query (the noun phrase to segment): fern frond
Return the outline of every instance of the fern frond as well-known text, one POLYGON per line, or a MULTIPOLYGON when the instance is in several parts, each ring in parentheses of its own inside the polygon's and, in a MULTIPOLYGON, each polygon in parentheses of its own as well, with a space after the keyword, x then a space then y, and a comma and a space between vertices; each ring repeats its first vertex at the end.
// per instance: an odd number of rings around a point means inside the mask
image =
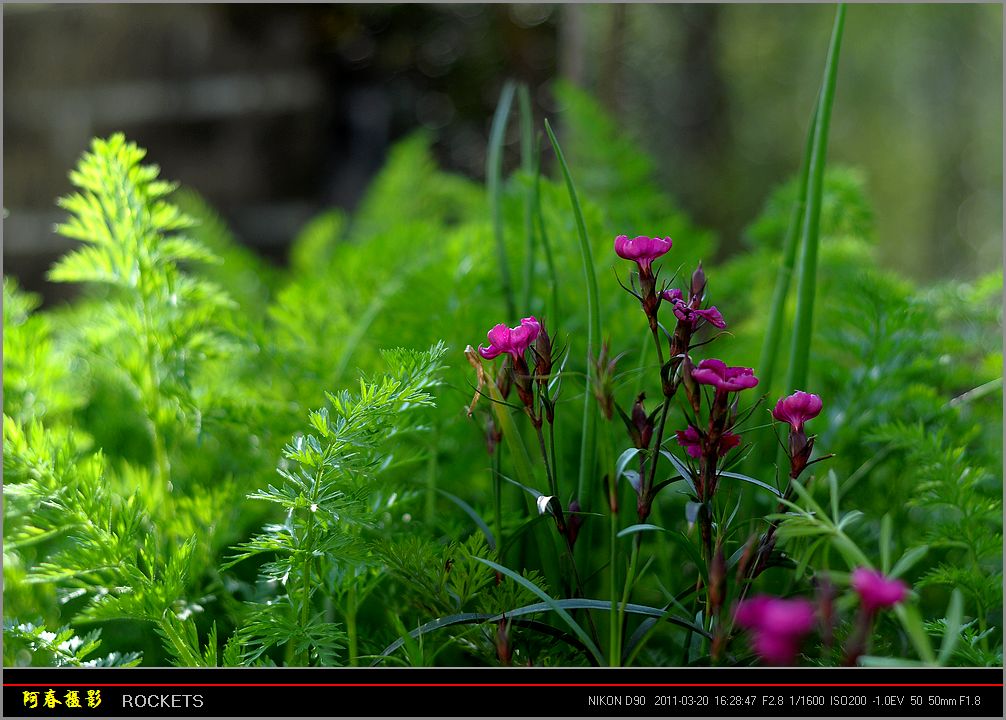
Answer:
POLYGON ((30 664, 60 667, 130 667, 138 665, 142 659, 140 653, 111 653, 102 657, 91 658, 101 645, 100 628, 80 637, 70 626, 63 626, 54 632, 47 629, 43 624, 21 622, 12 618, 5 618, 3 631, 4 639, 4 665, 9 666, 26 664, 22 653, 26 653, 30 664))

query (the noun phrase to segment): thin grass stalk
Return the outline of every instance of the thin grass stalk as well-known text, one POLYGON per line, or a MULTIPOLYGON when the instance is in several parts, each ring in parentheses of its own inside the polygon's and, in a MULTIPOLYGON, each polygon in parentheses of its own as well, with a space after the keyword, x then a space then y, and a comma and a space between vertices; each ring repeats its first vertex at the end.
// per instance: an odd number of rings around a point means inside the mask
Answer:
POLYGON ((503 87, 491 126, 487 158, 486 178, 488 198, 490 204, 494 233, 497 249, 497 263, 500 275, 501 289, 509 318, 516 318, 517 314, 506 251, 502 213, 502 148, 507 122, 515 91, 515 84, 508 80, 503 87))
MULTIPOLYGON (((518 482, 527 487, 535 487, 533 467, 522 436, 510 414, 510 408, 504 401, 495 382, 490 381, 487 386, 496 423, 503 436, 503 441, 510 453, 518 482)), ((551 587, 561 587, 562 579, 558 559, 562 549, 554 546, 552 537, 539 525, 532 530, 536 551, 534 555, 539 558, 547 581, 551 587), (555 552, 547 552, 551 543, 555 552)), ((537 506, 524 500, 529 516, 537 511, 537 506)), ((521 560, 523 565, 527 550, 522 539, 521 548, 521 560)), ((501 534, 499 542, 501 549, 505 544, 501 534)), ((500 482, 501 475, 495 479, 500 482)), ((495 485, 494 493, 498 491, 495 485)))
POLYGON ((785 388, 787 392, 805 388, 807 383, 816 287, 822 195, 830 121, 834 98, 841 42, 845 24, 846 6, 840 3, 837 11, 826 64, 824 78, 814 130, 814 138, 810 164, 807 205, 803 233, 797 289, 797 303, 789 371, 785 388))
POLYGON ((521 168, 528 182, 524 198, 524 226, 525 246, 523 272, 523 299, 522 308, 528 312, 532 302, 535 261, 535 246, 536 242, 534 217, 535 187, 530 181, 533 176, 535 164, 534 155, 534 121, 530 95, 527 85, 522 83, 517 88, 520 123, 521 168))
POLYGON ((506 562, 502 552, 503 548, 502 519, 502 481, 501 472, 502 468, 501 455, 501 447, 496 447, 492 456, 492 469, 493 475, 492 479, 493 489, 493 516, 497 547, 500 551, 498 556, 501 561, 506 562))
POLYGON ((558 288, 559 288, 558 276, 541 208, 541 160, 540 135, 535 144, 534 163, 534 179, 533 214, 537 228, 537 236, 540 241, 545 258, 550 282, 550 292, 546 302, 546 309, 545 318, 550 321, 553 328, 557 328, 560 311, 558 288))
POLYGON ((354 576, 349 585, 347 592, 347 603, 345 619, 347 627, 348 647, 349 664, 354 667, 359 665, 357 618, 358 607, 357 596, 356 577, 354 576))
POLYGON ((595 380, 594 361, 595 347, 600 343, 600 311, 596 273, 586 227, 576 191, 564 156, 548 120, 545 120, 545 128, 561 168, 570 199, 577 227, 584 272, 588 315, 586 369, 586 382, 583 412, 581 449, 577 496, 583 508, 591 507, 591 498, 594 490, 592 480, 596 462, 596 410, 591 389, 595 380))
POLYGON ((640 535, 638 534, 632 538, 632 549, 621 600, 618 610, 615 657, 620 661, 622 653, 622 647, 624 638, 625 612, 636 578, 636 566, 640 548, 640 535))
POLYGON ((763 391, 770 396, 778 354, 782 326, 785 314, 785 306, 794 270, 797 252, 797 239, 802 236, 807 202, 809 172, 820 97, 818 97, 811 118, 807 133, 799 179, 797 199, 792 210, 782 249, 781 262, 777 276, 770 307, 766 332, 757 368, 763 391))
POLYGON ((609 555, 609 578, 611 603, 609 621, 609 664, 613 667, 620 665, 619 620, 617 586, 617 546, 618 516, 617 512, 612 512, 610 518, 609 555))

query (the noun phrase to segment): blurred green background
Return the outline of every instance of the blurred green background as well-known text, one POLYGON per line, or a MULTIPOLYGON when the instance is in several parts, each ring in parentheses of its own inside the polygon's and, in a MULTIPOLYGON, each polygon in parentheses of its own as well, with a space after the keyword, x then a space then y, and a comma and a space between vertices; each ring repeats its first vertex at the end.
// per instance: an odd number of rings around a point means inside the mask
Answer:
MULTIPOLYGON (((52 201, 69 189, 65 174, 92 136, 123 130, 163 166, 164 174, 200 191, 248 244, 283 263, 289 241, 308 219, 327 207, 354 207, 394 141, 421 125, 433 130, 441 165, 481 178, 489 124, 502 82, 511 77, 531 84, 537 111, 562 126, 562 110, 551 91, 553 79, 562 76, 591 91, 654 156, 665 188, 697 223, 718 235, 721 260, 745 248, 746 230, 773 187, 796 173, 834 14, 833 5, 142 5, 9 5, 4 5, 4 207, 4 271, 51 299, 61 291, 43 280, 44 271, 69 245, 50 231, 60 216, 52 201)), ((833 119, 829 161, 862 169, 874 208, 881 263, 917 279, 968 278, 1002 262, 1002 5, 857 5, 850 6, 833 119)), ((507 146, 507 169, 518 163, 515 122, 507 146)), ((660 228, 611 228, 611 232, 658 233, 660 228)))

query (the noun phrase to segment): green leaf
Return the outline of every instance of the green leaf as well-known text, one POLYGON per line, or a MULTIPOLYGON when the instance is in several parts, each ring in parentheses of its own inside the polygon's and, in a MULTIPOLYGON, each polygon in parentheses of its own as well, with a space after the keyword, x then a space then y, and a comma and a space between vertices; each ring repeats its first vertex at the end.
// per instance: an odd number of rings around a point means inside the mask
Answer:
POLYGON ((695 545, 684 535, 678 531, 668 530, 652 524, 636 524, 625 528, 617 533, 617 537, 623 537, 643 532, 661 532, 688 555, 689 559, 695 564, 703 580, 707 580, 707 570, 705 562, 695 545))
POLYGON ((881 570, 885 575, 890 573, 891 565, 892 535, 892 519, 890 513, 886 513, 881 520, 879 541, 881 556, 881 570))
POLYGON ((826 520, 828 516, 821 506, 817 503, 803 485, 797 480, 791 480, 791 486, 796 492, 800 499, 812 513, 822 520, 826 520))
POLYGON ((784 497, 778 489, 767 483, 743 474, 732 472, 723 471, 718 473, 718 477, 725 477, 740 480, 766 490, 778 498, 784 497))
MULTIPOLYGON (((593 599, 573 598, 532 604, 496 614, 480 613, 459 613, 431 621, 408 633, 408 639, 401 637, 382 651, 371 665, 376 665, 381 659, 389 655, 407 643, 433 631, 458 624, 495 623, 505 619, 513 619, 532 614, 555 610, 556 608, 572 610, 584 609, 609 610, 609 601, 593 599)), ((708 638, 710 634, 695 623, 670 614, 669 610, 629 603, 625 607, 625 612, 672 623, 708 638)), ((539 623, 531 627, 542 631, 543 626, 539 623)), ((590 649, 583 643, 582 647, 585 651, 590 649)))
MULTIPOLYGON (((529 183, 525 189, 523 213, 525 242, 523 288, 523 299, 522 306, 526 311, 531 307, 532 301, 535 260, 535 199, 536 189, 534 185, 529 183)), ((528 178, 533 175, 535 163, 534 132, 534 120, 529 88, 524 82, 517 87, 520 124, 521 169, 528 178)), ((550 316, 549 320, 554 322, 555 318, 550 316)))
POLYGON ((953 588, 945 617, 946 623, 941 644, 937 658, 937 662, 941 665, 946 665, 950 660, 960 640, 961 629, 963 617, 963 596, 959 588, 953 588))
POLYGON ((838 4, 814 126, 814 136, 809 169, 808 199, 803 228, 797 288, 797 303, 789 370, 785 390, 789 392, 806 387, 812 334, 817 275, 817 263, 820 235, 820 223, 823 189, 823 183, 831 115, 834 99, 839 56, 845 21, 846 5, 838 4))
POLYGON ((832 522, 838 525, 840 520, 839 507, 840 494, 839 492, 837 476, 833 470, 829 470, 827 476, 829 488, 829 495, 832 513, 832 522))
MULTIPOLYGON (((543 600, 547 606, 561 617, 591 653, 598 665, 604 665, 604 656, 590 637, 584 630, 560 604, 537 586, 514 571, 484 558, 474 557, 473 559, 484 564, 505 575, 532 592, 543 600)), ((604 607, 608 607, 607 602, 604 607)))
POLYGON ((497 261, 503 297, 506 304, 507 316, 516 322, 518 314, 514 299, 505 244, 502 210, 502 148, 508 118, 516 87, 512 80, 504 84, 492 122, 487 155, 486 180, 497 250, 497 261))
POLYGON ((660 450, 661 455, 668 459, 677 471, 685 480, 693 494, 696 494, 696 489, 692 476, 692 472, 685 463, 672 453, 665 450, 660 450))
POLYGON ((929 545, 923 545, 907 550, 886 575, 893 578, 901 577, 929 552, 929 545))
POLYGON ((436 492, 442 495, 455 504, 470 517, 486 538, 487 543, 490 549, 496 549, 496 540, 490 528, 474 509, 466 502, 457 496, 440 488, 435 488, 436 492))
POLYGON ((798 244, 796 239, 801 235, 807 201, 809 171, 820 102, 816 102, 808 129, 798 184, 798 195, 793 207, 783 244, 780 264, 773 292, 758 368, 758 374, 765 394, 770 395, 775 372, 787 298, 795 265, 798 244))
POLYGON ((903 603, 894 607, 894 611, 922 661, 928 664, 932 664, 936 661, 929 638, 925 631, 918 608, 913 605, 907 605, 903 603))
POLYGON ((545 128, 560 166, 569 196, 577 228, 585 282, 587 317, 586 388, 584 399, 578 484, 577 495, 583 507, 589 508, 593 493, 592 480, 596 464, 596 413, 594 396, 591 390, 594 379, 594 355, 600 350, 601 336, 601 323, 599 297, 596 274, 591 247, 577 193, 564 156, 550 124, 546 118, 545 128))
POLYGON ((858 664, 863 667, 892 667, 921 668, 930 666, 927 663, 917 660, 901 658, 864 655, 858 658, 858 664))

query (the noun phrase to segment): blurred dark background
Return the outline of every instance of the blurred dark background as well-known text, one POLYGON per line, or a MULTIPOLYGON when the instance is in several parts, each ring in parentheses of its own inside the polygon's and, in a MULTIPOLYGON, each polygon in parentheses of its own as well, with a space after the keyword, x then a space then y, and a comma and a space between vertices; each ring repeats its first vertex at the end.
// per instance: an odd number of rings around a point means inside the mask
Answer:
MULTIPOLYGON (((122 130, 174 179, 201 192, 247 243, 280 262, 293 235, 313 214, 332 205, 353 208, 382 162, 390 143, 421 126, 436 134, 438 159, 446 167, 481 179, 490 118, 506 78, 529 82, 538 115, 562 120, 549 90, 554 77, 565 77, 594 92, 617 120, 655 156, 665 188, 696 221, 718 233, 724 255, 742 249, 744 227, 755 218, 772 187, 795 174, 825 59, 834 5, 15 5, 3 6, 4 76, 4 272, 52 297, 43 272, 71 244, 50 231, 60 214, 53 201, 70 190, 67 173, 92 137, 122 130)), ((1000 5, 851 5, 842 55, 828 161, 860 167, 867 178, 884 265, 916 278, 971 277, 1002 264, 1002 9, 1000 5)), ((611 228, 613 232, 650 232, 645 228, 611 228)))

